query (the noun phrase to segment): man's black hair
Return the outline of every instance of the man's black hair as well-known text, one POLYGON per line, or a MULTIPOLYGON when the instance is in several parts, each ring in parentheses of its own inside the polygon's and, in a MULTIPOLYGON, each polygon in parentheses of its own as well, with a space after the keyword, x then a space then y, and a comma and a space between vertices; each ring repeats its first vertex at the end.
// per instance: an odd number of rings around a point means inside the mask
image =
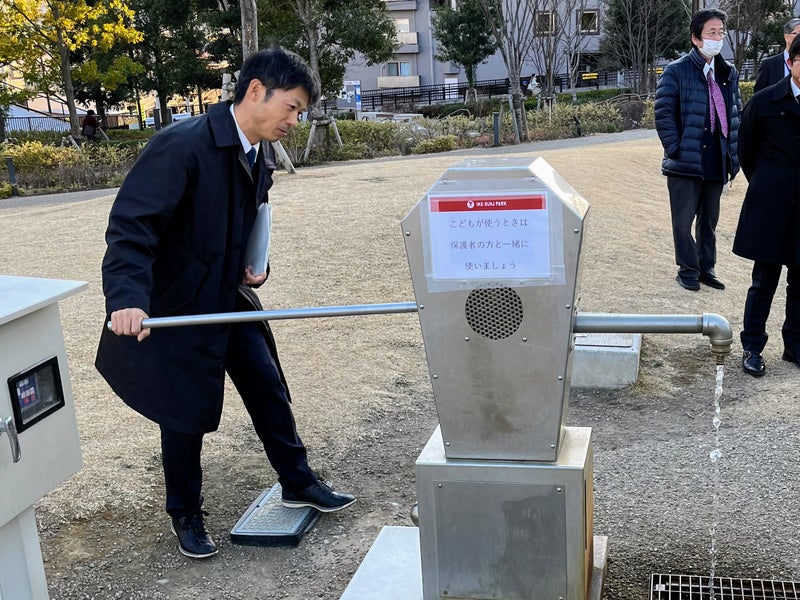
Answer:
MULTIPOLYGON (((691 35, 698 39, 702 39, 702 34, 705 23, 709 20, 715 18, 720 19, 724 25, 728 15, 722 10, 715 8, 706 8, 698 11, 693 15, 690 24, 690 31, 691 35)), ((695 46, 694 41, 691 46, 695 46)))
POLYGON ((305 90, 309 97, 309 105, 315 104, 320 95, 319 88, 308 65, 296 54, 281 48, 276 47, 266 50, 262 50, 249 56, 242 65, 236 84, 234 95, 234 104, 241 103, 252 80, 257 79, 267 88, 266 98, 270 96, 275 89, 286 90, 299 87, 305 90))

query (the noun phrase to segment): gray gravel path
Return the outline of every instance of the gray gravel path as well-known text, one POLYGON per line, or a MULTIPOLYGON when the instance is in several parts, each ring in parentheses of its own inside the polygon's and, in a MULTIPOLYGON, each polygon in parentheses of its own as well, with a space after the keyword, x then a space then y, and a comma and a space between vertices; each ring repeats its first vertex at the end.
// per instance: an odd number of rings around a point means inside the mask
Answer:
POLYGON ((90 200, 107 196, 115 196, 119 188, 110 188, 108 189, 86 190, 71 192, 13 197, 5 199, 0 199, 0 210, 4 209, 25 207, 59 205, 90 200))

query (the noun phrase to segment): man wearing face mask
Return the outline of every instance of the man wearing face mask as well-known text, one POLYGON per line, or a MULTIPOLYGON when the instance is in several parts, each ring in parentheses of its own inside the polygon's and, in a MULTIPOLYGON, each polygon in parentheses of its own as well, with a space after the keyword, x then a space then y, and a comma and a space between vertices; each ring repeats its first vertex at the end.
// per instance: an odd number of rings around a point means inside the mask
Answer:
POLYGON ((739 172, 737 144, 741 102, 736 68, 719 55, 723 45, 726 14, 717 8, 702 9, 693 15, 690 25, 692 50, 666 67, 656 89, 655 112, 656 128, 664 150, 662 173, 667 176, 676 262, 678 269, 676 280, 682 288, 692 291, 700 290, 700 283, 720 291, 726 287, 716 276, 716 227, 720 212, 720 198, 723 186, 739 172))

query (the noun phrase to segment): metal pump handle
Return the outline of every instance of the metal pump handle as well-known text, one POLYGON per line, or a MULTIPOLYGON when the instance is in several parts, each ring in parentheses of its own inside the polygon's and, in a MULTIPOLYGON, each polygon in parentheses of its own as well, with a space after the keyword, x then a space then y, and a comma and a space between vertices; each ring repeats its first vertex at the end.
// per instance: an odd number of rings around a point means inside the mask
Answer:
POLYGON ((0 437, 4 431, 8 436, 12 454, 12 461, 15 463, 19 462, 21 458, 21 449, 18 434, 13 417, 8 417, 4 420, 0 419, 0 437))
MULTIPOLYGON (((417 312, 418 308, 416 302, 402 303, 374 304, 362 305, 332 306, 256 311, 250 311, 223 313, 166 317, 147 318, 142 321, 142 328, 157 328, 181 326, 249 322, 267 320, 275 320, 368 315, 377 314, 396 314, 417 312)), ((107 321, 107 328, 111 330, 111 322, 107 321)))

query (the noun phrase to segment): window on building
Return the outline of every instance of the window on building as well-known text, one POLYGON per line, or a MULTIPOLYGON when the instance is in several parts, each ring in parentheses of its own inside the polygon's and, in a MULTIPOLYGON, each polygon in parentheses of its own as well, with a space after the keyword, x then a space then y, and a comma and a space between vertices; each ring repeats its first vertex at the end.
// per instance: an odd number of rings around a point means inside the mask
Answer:
POLYGON ((411 76, 411 62, 387 62, 387 76, 411 76))
POLYGON ((539 11, 536 15, 535 26, 536 24, 536 35, 546 35, 554 33, 555 29, 555 16, 553 12, 549 11, 539 11))
POLYGON ((406 33, 410 32, 410 20, 407 18, 394 18, 395 25, 397 32, 402 33, 406 33))
POLYGON ((577 25, 580 32, 586 34, 595 34, 599 33, 599 16, 597 10, 586 10, 582 11, 576 11, 577 15, 577 25))
POLYGON ((599 71, 600 65, 600 55, 598 54, 585 52, 581 54, 578 69, 578 71, 585 72, 595 72, 599 71))

